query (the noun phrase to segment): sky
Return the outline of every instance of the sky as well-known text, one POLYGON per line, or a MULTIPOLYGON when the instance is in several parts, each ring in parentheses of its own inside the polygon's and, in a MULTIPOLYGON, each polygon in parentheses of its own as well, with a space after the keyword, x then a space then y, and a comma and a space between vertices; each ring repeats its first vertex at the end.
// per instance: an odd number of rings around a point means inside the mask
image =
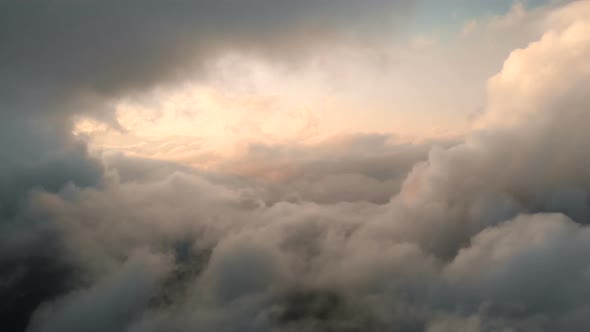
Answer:
POLYGON ((425 31, 432 32, 436 30, 451 30, 451 34, 454 30, 461 29, 463 24, 468 21, 480 19, 491 16, 501 16, 506 14, 515 3, 519 3, 524 5, 528 8, 537 8, 551 3, 551 1, 545 0, 533 0, 516 2, 509 0, 486 1, 480 0, 471 1, 465 0, 443 0, 434 2, 422 2, 417 4, 416 16, 412 19, 414 22, 412 27, 418 31, 425 31))
POLYGON ((449 332, 583 331, 589 323, 590 178, 588 145, 590 129, 590 1, 342 0, 256 0, 248 1, 66 0, 24 1, 0 0, 0 332, 155 332, 224 331, 228 332, 353 331, 449 332))
POLYGON ((511 3, 507 1, 487 2, 442 1, 431 3, 407 3, 399 5, 383 16, 384 22, 369 22, 377 30, 363 36, 342 37, 354 39, 316 47, 312 52, 297 55, 295 59, 261 57, 252 53, 231 51, 208 61, 205 79, 193 70, 184 69, 182 79, 157 86, 132 96, 125 96, 113 102, 116 127, 92 118, 80 118, 74 132, 82 136, 90 136, 90 145, 102 150, 123 150, 138 156, 178 161, 200 168, 210 168, 214 163, 211 158, 236 158, 249 144, 317 143, 334 136, 362 133, 386 133, 406 142, 462 136, 469 131, 473 117, 483 109, 485 104, 487 79, 500 69, 505 58, 515 48, 524 46, 543 31, 526 22, 535 10, 543 10, 543 2, 511 3), (505 37, 506 30, 520 30, 511 38, 505 37), (170 147, 165 151, 156 147, 159 143, 170 147), (201 160, 207 155, 205 165, 201 160))

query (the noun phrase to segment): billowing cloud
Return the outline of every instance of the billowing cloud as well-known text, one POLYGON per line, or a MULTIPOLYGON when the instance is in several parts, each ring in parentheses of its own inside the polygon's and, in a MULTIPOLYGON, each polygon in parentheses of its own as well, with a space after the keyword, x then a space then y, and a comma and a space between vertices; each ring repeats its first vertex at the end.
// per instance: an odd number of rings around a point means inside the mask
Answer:
MULTIPOLYGON (((35 143, 6 166, 1 178, 13 179, 32 155, 53 167, 32 168, 21 177, 25 184, 5 187, 9 210, 3 207, 0 228, 0 295, 12 303, 1 303, 2 324, 10 331, 269 331, 577 331, 588 326, 588 310, 590 183, 588 142, 590 103, 583 95, 590 83, 590 29, 589 2, 576 2, 551 12, 548 32, 527 47, 513 51, 500 72, 488 81, 488 102, 476 128, 460 143, 444 142, 431 150, 432 144, 391 144, 387 135, 356 135, 312 145, 250 145, 242 157, 219 163, 218 172, 206 172, 166 162, 108 154, 103 161, 87 157, 85 147, 66 134, 71 129, 64 114, 79 114, 66 103, 48 103, 56 126, 38 126, 42 111, 5 117, 13 124, 34 122, 25 129, 46 128, 47 133, 14 129, 6 137, 36 138, 59 137, 40 146, 35 143), (40 181, 29 175, 46 175, 40 181)), ((50 29, 43 26, 52 15, 65 15, 51 2, 42 7, 9 4, 36 15, 38 25, 24 30, 25 35, 46 37, 76 20, 105 19, 109 34, 130 23, 118 42, 97 29, 103 23, 68 33, 54 45, 34 44, 9 35, 10 72, 21 64, 43 65, 36 59, 16 57, 17 49, 45 50, 58 58, 54 69, 35 71, 49 82, 64 73, 64 86, 128 93, 146 82, 158 83, 172 67, 156 65, 162 56, 184 63, 166 48, 178 34, 184 44, 192 30, 189 9, 219 14, 238 4, 223 2, 218 6, 164 8, 164 16, 151 11, 157 4, 147 3, 143 14, 121 5, 120 12, 111 12, 108 5, 73 5, 72 14, 50 29), (70 38, 75 44, 72 68, 63 44, 70 38), (125 68, 112 67, 112 59, 120 57, 125 68), (154 30, 175 32, 151 39, 154 30), (99 76, 81 76, 81 67, 99 76), (182 22, 180 31, 169 23, 182 22), (163 72, 146 70, 153 66, 163 72)), ((256 48, 286 41, 284 31, 255 42, 277 18, 283 30, 326 10, 340 13, 328 22, 319 22, 340 31, 360 7, 352 3, 299 3, 283 10, 273 4, 236 7, 244 14, 219 21, 203 16, 203 27, 220 27, 207 32, 215 48, 242 42, 256 48), (262 15, 252 8, 264 8, 262 15)), ((39 91, 55 97, 53 88, 39 91)))

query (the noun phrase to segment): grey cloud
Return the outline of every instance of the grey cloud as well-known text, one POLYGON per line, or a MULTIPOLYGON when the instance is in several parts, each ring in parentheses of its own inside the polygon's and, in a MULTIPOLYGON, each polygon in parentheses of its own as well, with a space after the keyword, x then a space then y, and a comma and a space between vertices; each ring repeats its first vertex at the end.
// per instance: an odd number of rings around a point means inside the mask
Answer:
POLYGON ((588 243, 587 237, 588 231, 587 226, 582 227, 563 215, 555 214, 537 214, 539 215, 522 216, 481 233, 472 239, 470 247, 463 249, 448 268, 451 273, 457 294, 471 299, 465 302, 482 303, 481 297, 486 299, 486 312, 488 316, 506 320, 506 324, 518 330, 549 330, 566 331, 579 328, 579 318, 575 318, 587 305, 584 297, 587 292, 585 271, 589 263, 583 254, 588 243), (473 278, 472 273, 480 273, 479 277, 473 278))
MULTIPOLYGON (((538 42, 512 54, 501 73, 489 82, 490 103, 481 121, 485 124, 459 144, 432 149, 425 160, 414 166, 400 188, 392 184, 393 199, 385 200, 381 194, 364 200, 365 190, 357 187, 350 199, 335 185, 324 197, 302 187, 295 190, 302 199, 288 200, 282 188, 304 181, 326 181, 330 171, 363 179, 354 186, 375 187, 365 178, 394 183, 409 165, 423 158, 424 148, 387 147, 380 136, 357 137, 347 144, 320 147, 318 151, 293 151, 288 148, 255 146, 247 158, 273 160, 273 154, 289 153, 297 168, 291 177, 263 190, 280 193, 272 205, 259 184, 221 175, 201 174, 168 164, 112 157, 99 187, 72 183, 54 190, 32 191, 12 221, 35 240, 49 234, 57 249, 35 241, 22 241, 32 247, 27 253, 47 252, 58 257, 40 277, 59 275, 79 281, 66 286, 48 279, 55 292, 38 291, 24 310, 33 310, 34 302, 39 303, 29 326, 29 331, 75 331, 88 328, 118 331, 434 331, 582 331, 588 323, 588 222, 590 175, 588 168, 588 103, 582 93, 588 82, 588 20, 585 16, 548 34, 538 42), (66 272, 61 272, 56 262, 63 262, 66 272), (388 171, 383 165, 394 163, 388 171)), ((10 266, 2 264, 1 285, 29 286, 10 266)), ((22 246, 15 245, 2 251, 2 259, 14 257, 22 246)), ((587 1, 571 5, 588 7, 587 1)), ((238 167, 229 163, 225 171, 238 167)))
POLYGON ((177 172, 202 176, 212 182, 242 191, 244 198, 250 197, 255 198, 264 204, 269 205, 284 201, 293 202, 313 202, 321 204, 362 201, 380 204, 385 204, 400 191, 405 177, 416 163, 426 160, 431 147, 449 147, 457 143, 458 138, 450 139, 427 140, 416 143, 399 142, 394 136, 383 134, 357 134, 334 137, 313 145, 286 143, 270 145, 260 144, 251 144, 244 153, 234 158, 228 158, 217 163, 214 171, 197 170, 174 163, 126 156, 119 153, 107 153, 102 156, 109 175, 119 178, 122 182, 133 181, 142 182, 159 179, 177 172))
POLYGON ((73 293, 53 303, 42 306, 34 315, 29 326, 29 331, 78 331, 83 330, 90 331, 123 330, 139 314, 147 307, 151 295, 151 291, 160 275, 167 269, 165 257, 154 256, 148 253, 140 252, 133 254, 125 264, 111 276, 97 282, 90 288, 73 293))
POLYGON ((163 3, 156 1, 104 1, 98 2, 57 0, 40 2, 7 1, 1 4, 1 64, 3 100, 18 100, 25 96, 45 97, 63 104, 63 96, 84 92, 78 99, 115 95, 159 84, 166 77, 181 76, 191 65, 202 66, 216 53, 232 50, 259 52, 265 54, 278 54, 282 57, 294 56, 292 50, 301 50, 304 55, 306 47, 315 47, 339 38, 357 34, 359 38, 368 38, 389 30, 395 22, 404 18, 411 5, 411 1, 372 0, 368 2, 323 0, 319 1, 201 1, 174 1, 163 3))
POLYGON ((341 202, 368 201, 373 203, 386 204, 400 189, 405 177, 415 163, 425 160, 430 149, 434 146, 443 147, 450 146, 455 143, 456 139, 435 140, 418 143, 399 143, 394 136, 382 134, 359 134, 334 138, 312 146, 292 144, 252 145, 243 156, 221 163, 218 167, 221 173, 234 174, 242 178, 257 180, 252 184, 260 189, 258 194, 269 204, 282 201, 298 202, 303 201, 310 201, 322 204, 329 204, 341 202))

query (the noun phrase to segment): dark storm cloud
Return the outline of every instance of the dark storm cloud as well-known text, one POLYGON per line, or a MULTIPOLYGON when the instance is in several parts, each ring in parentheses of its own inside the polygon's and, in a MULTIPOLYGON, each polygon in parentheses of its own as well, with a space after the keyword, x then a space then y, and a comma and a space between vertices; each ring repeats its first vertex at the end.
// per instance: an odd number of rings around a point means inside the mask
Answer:
POLYGON ((204 65, 220 52, 235 51, 252 52, 270 56, 276 55, 277 59, 302 56, 312 48, 333 43, 344 38, 361 40, 391 34, 393 25, 404 19, 412 1, 373 0, 360 2, 327 0, 313 1, 270 1, 266 0, 244 1, 226 0, 216 1, 82 1, 53 0, 49 1, 4 1, 0 6, 0 67, 2 100, 20 103, 24 97, 32 98, 45 97, 62 104, 64 95, 86 93, 78 98, 84 108, 101 107, 92 103, 95 97, 117 95, 161 83, 163 79, 182 75, 204 65))

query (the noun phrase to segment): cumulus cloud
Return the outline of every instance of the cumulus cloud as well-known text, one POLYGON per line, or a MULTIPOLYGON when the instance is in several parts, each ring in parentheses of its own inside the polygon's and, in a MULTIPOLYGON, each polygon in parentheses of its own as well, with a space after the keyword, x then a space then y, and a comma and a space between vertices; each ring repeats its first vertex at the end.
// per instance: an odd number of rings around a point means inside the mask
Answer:
MULTIPOLYGON (((10 213, 3 211, 0 238, 0 292, 15 305, 1 304, 3 322, 9 331, 256 331, 581 331, 588 325, 588 268, 590 171, 585 167, 590 159, 587 149, 590 105, 583 91, 590 83, 590 51, 588 2, 575 2, 551 13, 552 29, 526 47, 512 52, 500 73, 489 80, 488 103, 476 129, 463 142, 436 147, 388 145, 385 135, 362 135, 306 149, 299 147, 252 146, 245 158, 222 165, 223 174, 209 174, 173 164, 114 155, 102 162, 88 159, 84 148, 65 135, 48 150, 73 151, 83 167, 97 174, 94 182, 78 181, 58 154, 53 169, 73 176, 58 179, 52 187, 34 179, 23 185, 10 213), (289 175, 269 182, 252 180, 252 175, 271 171, 289 175), (251 170, 248 161, 268 160, 270 167, 251 170), (281 163, 282 155, 288 155, 290 170, 281 163)), ((139 46, 127 46, 105 37, 90 24, 89 31, 67 32, 79 43, 72 59, 82 59, 78 66, 59 58, 56 69, 67 81, 80 74, 79 67, 96 73, 105 69, 106 76, 75 78, 75 82, 118 90, 147 78, 139 75, 163 54, 150 52, 152 47, 165 49, 169 40, 138 39, 139 46), (121 83, 107 63, 119 56, 131 63, 121 74, 132 79, 121 83), (93 51, 106 46, 113 54, 93 51), (89 32, 96 43, 83 39, 89 32)), ((82 15, 64 18, 63 22, 87 19, 92 12, 109 13, 108 29, 117 29, 129 19, 133 28, 122 35, 132 39, 155 29, 173 29, 167 21, 148 16, 130 16, 131 6, 113 14, 106 5, 74 6, 82 15)), ((276 16, 295 25, 309 4, 305 1, 289 9, 288 15, 250 15, 253 7, 241 8, 245 15, 228 19, 230 23, 266 20, 276 16)), ((50 1, 46 6, 7 5, 34 12, 41 23, 60 12, 50 1)), ((191 28, 186 12, 173 6, 164 12, 191 28)), ((11 35, 9 52, 32 46, 11 35)), ((15 56, 9 66, 39 61, 15 56)), ((257 25, 239 35, 239 41, 260 30, 257 25)), ((346 5, 343 22, 359 8, 346 5)), ((50 54, 66 55, 66 49, 47 47, 50 54)), ((43 24, 24 30, 34 37, 43 24)), ((327 1, 320 11, 341 8, 327 1)), ((39 71, 42 78, 52 77, 53 71, 39 71)), ((226 2, 210 10, 223 11, 226 2)), ((280 10, 269 3, 268 11, 280 10)))
POLYGON ((112 275, 93 284, 91 288, 72 293, 60 299, 54 303, 48 303, 41 307, 32 319, 29 329, 31 331, 78 331, 82 330, 91 331, 124 330, 129 323, 147 307, 152 293, 158 279, 167 269, 166 259, 147 253, 135 253, 112 275))

